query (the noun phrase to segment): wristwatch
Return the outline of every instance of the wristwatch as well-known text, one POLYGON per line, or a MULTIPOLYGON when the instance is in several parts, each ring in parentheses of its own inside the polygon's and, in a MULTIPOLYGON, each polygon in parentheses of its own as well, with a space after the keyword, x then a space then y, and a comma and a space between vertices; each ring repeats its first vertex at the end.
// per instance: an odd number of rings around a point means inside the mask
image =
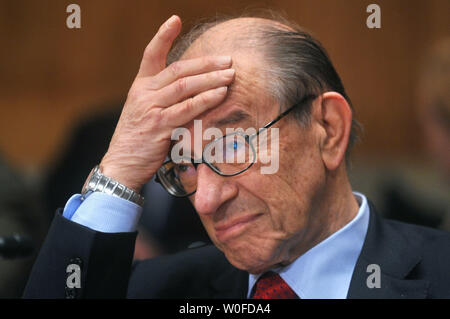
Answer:
POLYGON ((98 165, 91 170, 91 171, 82 189, 82 194, 84 195, 90 191, 97 192, 101 192, 127 200, 132 202, 142 207, 144 203, 144 199, 142 196, 126 186, 118 182, 113 179, 102 174, 98 165))

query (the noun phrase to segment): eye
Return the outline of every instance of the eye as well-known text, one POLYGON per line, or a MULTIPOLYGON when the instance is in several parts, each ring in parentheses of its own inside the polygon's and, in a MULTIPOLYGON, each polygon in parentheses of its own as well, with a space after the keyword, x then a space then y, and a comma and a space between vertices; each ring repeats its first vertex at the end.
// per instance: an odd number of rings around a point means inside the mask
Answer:
POLYGON ((190 165, 188 164, 177 164, 175 165, 175 169, 177 172, 181 172, 183 173, 188 171, 190 167, 190 165))
POLYGON ((237 140, 234 140, 227 144, 226 149, 227 151, 232 152, 238 151, 238 150, 242 148, 243 144, 242 142, 237 140))
POLYGON ((196 172, 196 170, 194 166, 192 164, 188 163, 181 163, 175 165, 174 169, 176 176, 180 178, 180 179, 184 179, 193 176, 195 176, 196 172))
POLYGON ((181 172, 185 172, 189 169, 188 165, 180 164, 181 165, 177 165, 177 171, 181 172))

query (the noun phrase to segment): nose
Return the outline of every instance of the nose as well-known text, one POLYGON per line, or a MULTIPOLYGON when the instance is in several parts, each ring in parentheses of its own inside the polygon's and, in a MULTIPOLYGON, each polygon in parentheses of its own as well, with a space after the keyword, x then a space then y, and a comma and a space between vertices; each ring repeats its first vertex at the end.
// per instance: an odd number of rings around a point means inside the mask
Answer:
POLYGON ((197 188, 194 197, 194 206, 197 212, 202 215, 209 215, 214 213, 225 202, 235 197, 238 193, 238 187, 231 177, 220 176, 205 164, 200 164, 197 168, 197 188))

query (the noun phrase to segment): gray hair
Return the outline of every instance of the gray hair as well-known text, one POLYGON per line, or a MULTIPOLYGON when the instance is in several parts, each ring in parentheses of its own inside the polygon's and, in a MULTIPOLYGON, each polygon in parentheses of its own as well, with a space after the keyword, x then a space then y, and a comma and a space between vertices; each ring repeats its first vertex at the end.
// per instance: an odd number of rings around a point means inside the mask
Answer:
MULTIPOLYGON (((312 35, 294 23, 288 20, 278 13, 270 10, 265 10, 254 13, 237 16, 228 16, 216 17, 211 20, 199 22, 186 34, 179 39, 168 55, 167 64, 177 61, 200 36, 213 27, 224 22, 237 18, 244 17, 263 18, 275 23, 260 23, 250 31, 244 32, 237 37, 244 41, 251 35, 252 42, 264 48, 264 58, 270 67, 264 70, 271 80, 268 89, 271 95, 279 104, 281 108, 286 108, 298 103, 307 95, 318 96, 327 91, 335 91, 342 95, 348 103, 354 114, 354 109, 341 81, 325 49, 312 35)), ((311 101, 295 109, 295 116, 302 127, 306 127, 310 124, 311 101)), ((348 146, 346 152, 346 157, 348 161, 350 151, 355 143, 359 140, 358 133, 362 128, 353 116, 348 146)))

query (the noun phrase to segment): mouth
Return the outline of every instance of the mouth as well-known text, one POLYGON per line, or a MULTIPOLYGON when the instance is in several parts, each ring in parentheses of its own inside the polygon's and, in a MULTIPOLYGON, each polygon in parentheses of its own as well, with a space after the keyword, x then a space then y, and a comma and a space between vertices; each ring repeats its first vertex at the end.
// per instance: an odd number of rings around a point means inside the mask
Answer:
POLYGON ((217 225, 214 228, 216 232, 216 236, 219 241, 223 242, 232 238, 239 235, 248 226, 258 218, 263 215, 260 213, 258 214, 250 215, 238 218, 226 223, 217 225))

